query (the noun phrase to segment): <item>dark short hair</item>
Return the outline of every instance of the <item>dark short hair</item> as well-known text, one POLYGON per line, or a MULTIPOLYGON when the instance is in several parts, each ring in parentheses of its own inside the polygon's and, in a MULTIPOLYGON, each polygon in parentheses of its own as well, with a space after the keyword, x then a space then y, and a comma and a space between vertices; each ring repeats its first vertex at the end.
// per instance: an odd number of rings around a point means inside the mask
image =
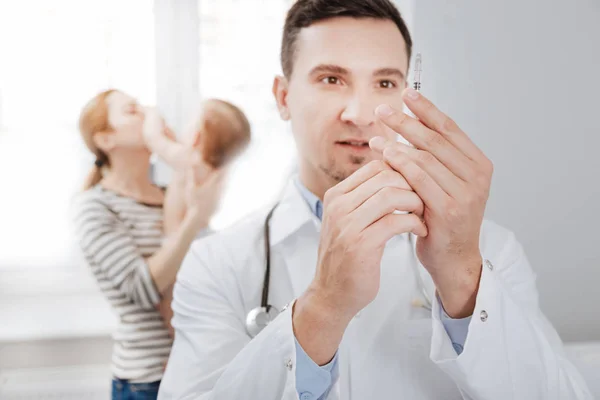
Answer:
POLYGON ((281 50, 281 64, 284 75, 289 78, 292 74, 297 37, 301 29, 308 27, 317 22, 337 17, 370 18, 385 20, 391 20, 397 26, 405 41, 408 58, 410 61, 412 46, 412 40, 407 27, 398 10, 390 0, 297 0, 288 11, 284 27, 281 50))

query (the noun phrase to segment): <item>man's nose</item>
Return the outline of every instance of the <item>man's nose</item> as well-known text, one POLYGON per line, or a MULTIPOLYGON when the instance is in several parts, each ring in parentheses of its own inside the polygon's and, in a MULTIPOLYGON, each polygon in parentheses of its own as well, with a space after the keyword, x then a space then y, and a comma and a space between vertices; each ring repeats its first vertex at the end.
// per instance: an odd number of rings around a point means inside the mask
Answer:
POLYGON ((341 120, 345 122, 351 123, 359 127, 371 127, 376 121, 374 110, 377 105, 374 101, 367 96, 359 94, 356 94, 348 99, 347 103, 341 116, 341 120))

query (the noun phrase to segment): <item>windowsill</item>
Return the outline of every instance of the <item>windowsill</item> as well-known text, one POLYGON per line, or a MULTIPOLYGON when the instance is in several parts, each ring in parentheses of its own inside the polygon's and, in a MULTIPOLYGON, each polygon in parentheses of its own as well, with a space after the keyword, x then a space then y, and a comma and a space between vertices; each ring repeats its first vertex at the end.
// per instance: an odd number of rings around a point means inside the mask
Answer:
POLYGON ((0 269, 0 321, 4 321, 0 326, 0 342, 107 336, 115 331, 117 319, 86 269, 73 267, 75 268, 48 268, 0 269))
POLYGON ((0 320, 8 322, 0 325, 0 342, 83 337, 92 337, 109 335, 114 332, 116 325, 116 319, 102 295, 84 295, 47 296, 9 299, 0 296, 0 320))

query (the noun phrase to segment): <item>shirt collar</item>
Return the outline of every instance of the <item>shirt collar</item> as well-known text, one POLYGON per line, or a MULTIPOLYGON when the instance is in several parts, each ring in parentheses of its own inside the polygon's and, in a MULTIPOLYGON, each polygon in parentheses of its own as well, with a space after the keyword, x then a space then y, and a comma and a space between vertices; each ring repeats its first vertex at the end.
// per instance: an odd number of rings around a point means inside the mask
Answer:
POLYGON ((313 193, 304 186, 297 175, 294 179, 295 184, 303 198, 309 206, 312 213, 320 220, 322 220, 323 209, 323 205, 321 200, 313 193))
POLYGON ((276 245, 308 224, 313 222, 318 232, 320 224, 320 221, 312 211, 304 197, 299 186, 295 183, 296 177, 293 177, 287 184, 285 189, 282 194, 280 201, 276 205, 272 219, 270 239, 271 245, 276 245))

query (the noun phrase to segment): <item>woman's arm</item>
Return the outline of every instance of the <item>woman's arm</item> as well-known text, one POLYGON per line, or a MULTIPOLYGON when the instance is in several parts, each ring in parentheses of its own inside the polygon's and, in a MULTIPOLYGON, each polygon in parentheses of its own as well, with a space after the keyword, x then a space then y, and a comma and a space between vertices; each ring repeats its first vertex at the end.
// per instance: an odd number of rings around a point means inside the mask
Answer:
MULTIPOLYGON (((205 176, 199 177, 195 162, 192 162, 188 167, 188 172, 186 176, 185 186, 182 190, 175 193, 185 201, 185 214, 180 224, 167 234, 163 247, 147 260, 149 265, 153 280, 161 293, 174 282, 181 263, 188 250, 190 245, 200 231, 208 227, 209 220, 216 211, 221 194, 224 170, 213 170, 205 176)), ((168 203, 164 204, 169 207, 168 203)))
MULTIPOLYGON (((215 177, 204 180, 190 171, 176 171, 166 192, 164 203, 164 212, 163 225, 165 237, 172 239, 185 224, 186 217, 195 213, 203 213, 198 218, 204 222, 202 228, 206 228, 209 220, 215 209, 221 194, 220 179, 220 170, 215 177)), ((173 316, 171 305, 173 296, 173 284, 162 292, 162 298, 158 307, 159 312, 163 318, 171 336, 175 336, 170 322, 173 316)), ((193 163, 190 168, 196 168, 193 163)))
POLYGON ((194 207, 189 209, 181 224, 154 254, 147 258, 142 256, 128 228, 104 202, 88 193, 83 193, 74 203, 74 225, 80 246, 91 267, 97 272, 101 273, 113 282, 115 287, 131 301, 144 309, 153 309, 158 306, 161 296, 174 282, 181 263, 191 243, 199 232, 208 225, 210 215, 199 211, 203 208, 194 207))
POLYGON ((143 257, 129 229, 106 204, 103 200, 91 192, 84 192, 76 198, 73 207, 74 227, 79 244, 94 274, 102 276, 109 280, 114 288, 122 294, 132 303, 146 310, 154 309, 160 303, 160 295, 159 290, 153 279, 150 265, 147 259, 143 257))
POLYGON ((181 225, 187 212, 185 193, 186 184, 184 171, 174 171, 173 175, 165 194, 164 202, 163 225, 164 235, 168 237, 172 235, 181 225))
POLYGON ((171 234, 166 237, 162 247, 147 260, 151 276, 158 290, 163 293, 173 284, 180 266, 192 242, 195 238, 198 232, 207 227, 210 216, 200 212, 196 209, 188 209, 181 224, 171 234))

